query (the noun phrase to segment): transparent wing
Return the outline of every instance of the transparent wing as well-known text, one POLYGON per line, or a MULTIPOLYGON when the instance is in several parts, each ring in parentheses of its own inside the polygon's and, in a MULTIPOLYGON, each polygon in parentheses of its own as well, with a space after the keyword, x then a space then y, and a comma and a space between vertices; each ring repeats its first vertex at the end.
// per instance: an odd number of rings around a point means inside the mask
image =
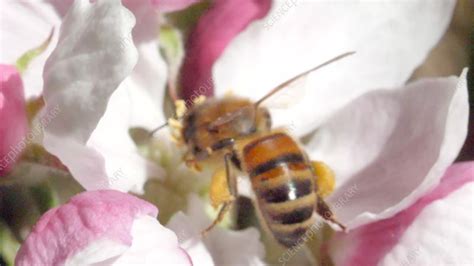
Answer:
POLYGON ((247 117, 252 120, 255 116, 255 107, 252 105, 244 107, 240 108, 235 111, 224 114, 208 125, 208 128, 211 130, 218 127, 239 120, 243 120, 240 118, 247 117))
POLYGON ((321 68, 339 60, 350 55, 354 54, 356 52, 347 52, 333 58, 317 66, 299 74, 284 82, 279 85, 270 91, 264 96, 256 102, 256 105, 259 105, 263 102, 269 99, 273 101, 273 98, 277 98, 277 103, 280 102, 279 105, 288 106, 287 103, 296 103, 300 101, 305 95, 305 88, 304 84, 309 74, 321 68), (281 94, 282 91, 286 93, 281 94))

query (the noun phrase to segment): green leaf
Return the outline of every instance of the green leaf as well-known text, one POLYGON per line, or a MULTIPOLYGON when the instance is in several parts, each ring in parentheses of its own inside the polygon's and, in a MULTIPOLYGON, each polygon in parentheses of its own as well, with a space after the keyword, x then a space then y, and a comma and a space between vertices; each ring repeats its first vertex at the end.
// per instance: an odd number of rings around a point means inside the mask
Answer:
POLYGON ((10 230, 10 229, 0 218, 0 262, 1 260, 8 265, 13 265, 16 254, 20 246, 19 242, 17 241, 10 230))
POLYGON ((208 0, 203 0, 183 10, 178 11, 167 14, 166 16, 169 22, 174 25, 186 34, 194 27, 201 16, 208 10, 212 3, 212 1, 208 0))
POLYGON ((176 28, 169 25, 165 25, 160 28, 159 42, 160 44, 160 49, 163 56, 168 65, 169 69, 168 91, 172 99, 175 100, 177 99, 178 82, 179 69, 183 60, 184 56, 184 52, 183 39, 180 31, 176 28))
POLYGON ((40 212, 43 213, 50 209, 59 205, 59 202, 57 194, 52 188, 49 181, 45 181, 35 186, 30 187, 30 191, 32 196, 36 202, 37 205, 40 212))
POLYGON ((166 25, 161 27, 160 32, 159 40, 160 46, 165 57, 168 62, 175 62, 183 56, 184 52, 183 43, 181 35, 179 31, 171 26, 166 25))
POLYGON ((39 46, 28 51, 21 56, 16 62, 16 67, 19 72, 22 73, 26 70, 31 61, 39 55, 44 52, 50 43, 54 32, 54 29, 52 29, 50 34, 46 40, 39 46))

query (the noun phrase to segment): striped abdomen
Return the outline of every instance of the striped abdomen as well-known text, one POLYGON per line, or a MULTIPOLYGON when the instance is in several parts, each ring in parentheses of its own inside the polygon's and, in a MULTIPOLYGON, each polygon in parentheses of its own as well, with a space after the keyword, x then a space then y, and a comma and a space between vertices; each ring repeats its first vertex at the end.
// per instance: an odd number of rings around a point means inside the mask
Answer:
POLYGON ((299 239, 309 228, 314 222, 313 214, 316 202, 316 194, 314 190, 313 174, 304 154, 298 145, 291 137, 284 133, 272 133, 251 141, 242 150, 242 161, 244 169, 250 176, 253 188, 257 196, 260 211, 271 232, 280 243, 288 247, 295 245, 299 239))

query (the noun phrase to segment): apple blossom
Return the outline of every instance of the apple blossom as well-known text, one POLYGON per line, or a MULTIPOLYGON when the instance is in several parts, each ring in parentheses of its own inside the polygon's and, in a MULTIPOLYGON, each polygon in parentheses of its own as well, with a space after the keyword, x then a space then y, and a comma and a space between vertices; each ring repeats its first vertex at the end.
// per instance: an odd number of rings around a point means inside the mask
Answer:
MULTIPOLYGON (((272 1, 232 1, 215 1, 201 19, 189 39, 187 56, 182 69, 183 95, 188 99, 199 94, 222 96, 229 89, 234 89, 235 94, 255 100, 283 81, 340 53, 355 50, 355 55, 309 75, 299 87, 290 90, 302 93, 300 97, 282 94, 274 97, 299 101, 285 110, 269 107, 277 126, 286 126, 295 137, 303 139, 304 147, 312 159, 326 161, 336 172, 336 190, 327 199, 339 220, 355 232, 408 210, 440 183, 443 172, 453 163, 465 139, 468 116, 466 69, 457 77, 426 79, 405 84, 411 74, 438 41, 449 23, 455 1, 390 1, 374 2, 352 1, 272 1), (347 198, 346 192, 355 187, 352 194, 347 198)), ((44 97, 46 104, 43 115, 58 104, 62 111, 45 130, 44 146, 67 166, 74 177, 88 190, 110 188, 141 193, 147 177, 162 176, 160 187, 167 187, 173 181, 188 188, 178 191, 180 199, 186 198, 191 190, 202 188, 174 174, 184 165, 181 161, 172 163, 175 172, 167 171, 148 160, 157 152, 156 146, 137 147, 129 135, 129 128, 138 126, 149 130, 164 121, 164 90, 167 68, 157 49, 155 28, 148 25, 158 25, 160 17, 157 11, 166 1, 135 1, 99 0, 94 2, 77 1, 71 6, 52 1, 59 14, 64 15, 57 44, 44 69, 44 97), (148 159, 138 155, 139 148, 147 151, 148 159)), ((195 263, 230 263, 236 246, 245 246, 247 257, 236 259, 245 264, 261 264, 263 255, 258 233, 253 228, 238 232, 217 228, 205 240, 196 236, 209 222, 203 211, 204 207, 194 195, 187 203, 188 213, 175 215, 167 225, 179 235, 184 231, 185 239, 178 238, 195 263)), ((78 263, 95 262, 130 262, 124 254, 135 253, 130 237, 136 221, 137 238, 146 237, 146 225, 164 230, 154 219, 147 219, 157 213, 144 211, 146 219, 135 219, 134 212, 129 213, 125 228, 114 243, 100 238, 106 223, 100 223, 98 234, 86 235, 87 241, 71 245, 61 242, 48 253, 41 249, 34 250, 44 236, 34 230, 19 254, 19 263, 28 263, 34 253, 43 254, 45 261, 78 263), (98 247, 108 251, 109 257, 94 257, 98 247)), ((336 263, 354 255, 351 249, 334 256, 336 263)), ((103 220, 113 219, 115 207, 104 207, 103 220)), ((47 214, 54 218, 60 209, 74 205, 74 201, 47 214)), ((397 251, 412 244, 401 239, 397 251)), ((171 199, 165 202, 172 212, 177 210, 171 199)), ((68 236, 68 232, 58 230, 56 237, 68 236)), ((176 1, 183 7, 196 1, 176 1)), ((92 199, 104 192, 88 192, 92 199)), ((175 238, 165 243, 177 247, 175 238)), ((110 191, 99 200, 108 201, 110 191)), ((76 232, 88 232, 86 228, 78 228, 76 232)), ((239 182, 240 193, 246 182, 239 182)), ((398 255, 384 256, 389 261, 398 255)), ((162 10, 175 10, 164 5, 162 10)))
MULTIPOLYGON (((327 200, 335 209, 336 217, 350 229, 390 217, 407 208, 439 183, 443 173, 454 161, 466 137, 468 114, 466 70, 458 77, 427 79, 404 85, 414 70, 438 41, 449 23, 455 1, 367 2, 351 1, 321 2, 299 1, 282 12, 285 1, 274 1, 270 13, 260 21, 253 22, 240 33, 230 37, 224 33, 212 38, 223 40, 225 50, 211 41, 207 47, 208 32, 220 32, 220 12, 226 10, 216 4, 206 14, 207 24, 198 25, 190 42, 201 46, 192 48, 199 56, 185 60, 182 76, 192 77, 191 83, 184 79, 184 95, 189 98, 202 94, 221 96, 231 87, 235 94, 256 100, 278 84, 329 58, 347 51, 356 51, 355 55, 309 75, 299 89, 304 95, 298 103, 283 110, 269 106, 276 126, 287 126, 296 137, 305 137, 305 147, 312 159, 326 161, 336 172, 336 190, 327 200), (358 188, 348 201, 340 202, 347 190, 355 186, 358 188), (200 90, 202 85, 209 89, 204 94, 200 90), (215 61, 216 54, 221 56, 215 61)), ((293 98, 292 92, 285 98, 293 98)))
MULTIPOLYGON (((268 15, 260 21, 255 21, 235 37, 212 67, 212 78, 216 97, 223 95, 228 88, 236 88, 236 94, 256 100, 278 84, 334 55, 355 49, 356 54, 309 75, 304 83, 293 91, 303 91, 304 95, 299 102, 283 110, 269 106, 276 126, 291 126, 291 133, 300 138, 314 131, 307 139, 306 149, 312 159, 326 161, 335 171, 337 189, 327 200, 333 205, 346 188, 356 184, 360 190, 344 207, 336 211, 336 216, 351 228, 378 219, 390 216, 406 207, 438 183, 443 171, 452 163, 465 139, 468 109, 467 103, 466 70, 461 77, 420 81, 403 86, 410 74, 437 42, 448 25, 455 1, 440 1, 435 3, 422 0, 407 2, 322 2, 300 1, 285 12, 281 11, 285 1, 275 1, 268 15), (276 18, 280 19, 270 26, 267 20, 276 18), (430 102, 424 102, 426 92, 430 94, 430 102), (424 149, 418 149, 416 143, 422 145, 424 149)), ((213 15, 218 20, 219 6, 215 5, 214 9, 209 11, 207 20, 213 15)), ((196 41, 197 35, 193 41, 203 45, 197 49, 206 50, 205 42, 196 41)), ((209 24, 218 28, 220 24, 209 24)))

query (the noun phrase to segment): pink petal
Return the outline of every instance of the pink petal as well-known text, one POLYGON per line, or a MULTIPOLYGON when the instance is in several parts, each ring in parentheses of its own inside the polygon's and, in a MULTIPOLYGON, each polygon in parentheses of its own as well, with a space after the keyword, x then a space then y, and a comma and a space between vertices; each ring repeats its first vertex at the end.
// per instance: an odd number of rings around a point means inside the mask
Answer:
POLYGON ((190 36, 187 45, 187 52, 182 69, 182 95, 184 99, 190 99, 202 95, 210 96, 213 95, 212 67, 214 63, 234 37, 248 26, 252 21, 264 17, 270 9, 271 2, 268 0, 217 0, 207 13, 201 17, 196 27, 190 36))
POLYGON ((184 9, 202 0, 150 0, 152 4, 153 5, 157 7, 158 7, 161 12, 169 12, 180 11, 178 10, 184 9))
POLYGON ((16 258, 16 265, 56 265, 64 263, 69 257, 82 250, 93 241, 99 239, 107 239, 130 246, 132 242, 131 231, 133 221, 138 216, 146 215, 156 217, 158 211, 155 206, 133 196, 113 190, 85 192, 75 196, 66 204, 50 210, 41 217, 21 247, 16 258))
POLYGON ((28 125, 25 108, 25 104, 23 86, 21 78, 15 67, 7 65, 0 64, 0 150, 0 177, 6 174, 11 169, 12 165, 16 160, 25 146, 26 144, 24 140, 28 129, 28 125))
MULTIPOLYGON (((330 243, 330 252, 336 265, 378 265, 384 258, 396 245, 407 232, 411 225, 420 217, 420 213, 426 208, 446 198, 469 183, 474 181, 474 162, 453 164, 445 173, 441 182, 435 189, 421 198, 413 205, 391 218, 368 224, 353 231, 348 234, 338 233, 330 243)), ((441 228, 431 234, 440 235, 449 241, 450 236, 441 228)), ((444 245, 447 251, 450 243, 445 243, 444 245)), ((445 220, 454 219, 446 215, 445 220)), ((413 252, 417 251, 416 247, 412 247, 413 252)), ((453 221, 452 223, 456 224, 460 221, 453 221)), ((425 248, 421 246, 417 249, 425 248)))

